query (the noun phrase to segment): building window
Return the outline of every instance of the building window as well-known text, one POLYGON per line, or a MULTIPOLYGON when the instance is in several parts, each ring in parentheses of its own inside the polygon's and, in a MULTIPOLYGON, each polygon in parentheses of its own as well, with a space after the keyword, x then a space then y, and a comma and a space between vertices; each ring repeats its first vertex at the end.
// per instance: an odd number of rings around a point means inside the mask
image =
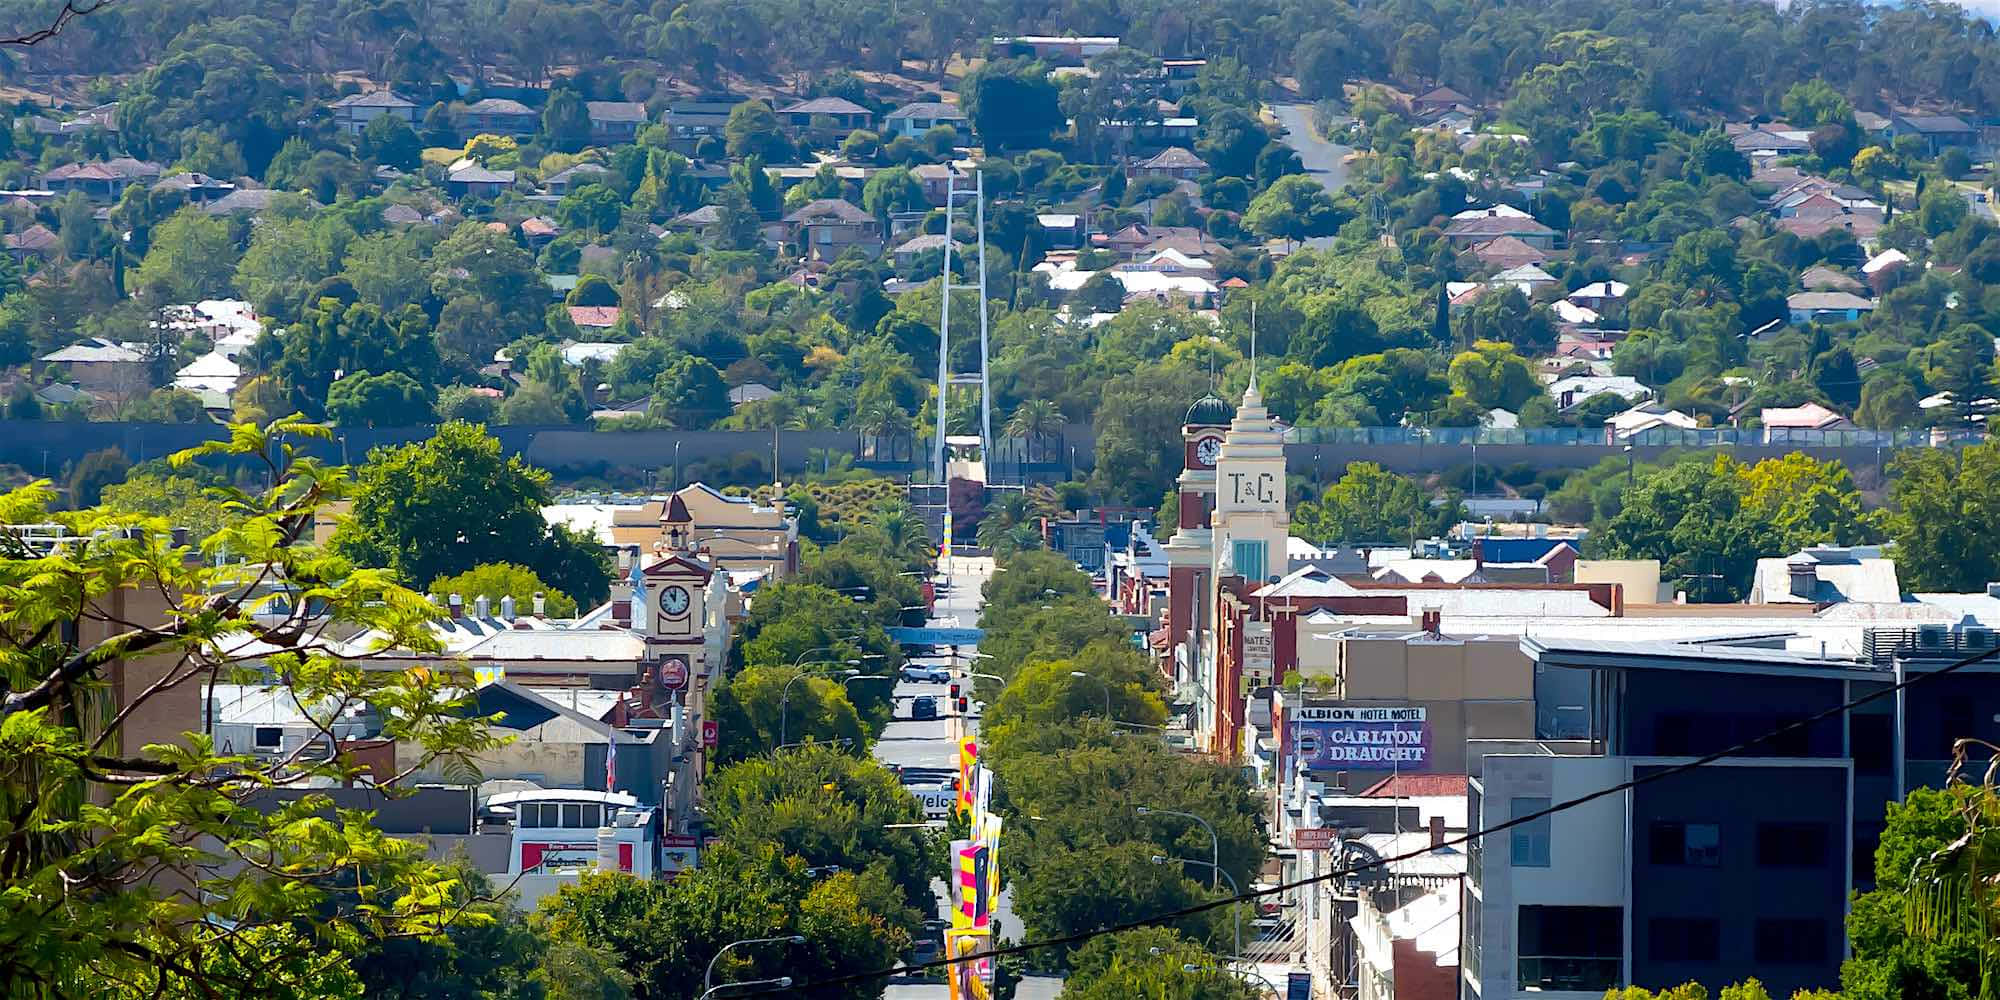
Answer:
MULTIPOLYGON (((1509 829, 1511 864, 1516 867, 1551 867, 1551 816, 1545 815, 1509 829)), ((1510 819, 1518 819, 1550 808, 1551 800, 1546 797, 1515 797, 1510 800, 1510 819)))
POLYGON ((582 804, 566 803, 561 806, 561 826, 568 828, 582 828, 582 804))
POLYGON ((582 805, 581 825, 586 828, 596 828, 604 825, 601 820, 602 812, 602 807, 594 803, 582 805))
POLYGON ((1232 552, 1232 562, 1235 569, 1246 581, 1263 582, 1265 578, 1265 545, 1261 540, 1253 541, 1233 541, 1232 552))
POLYGON ((260 726, 254 728, 253 737, 255 748, 261 750, 276 750, 281 748, 283 731, 281 727, 268 727, 260 726))
POLYGON ((1824 866, 1828 852, 1829 829, 1826 824, 1805 822, 1759 823, 1756 835, 1756 860, 1759 867, 1788 868, 1818 868, 1824 866))
POLYGON ((1683 918, 1661 917, 1649 921, 1648 942, 1651 960, 1661 962, 1712 962, 1719 960, 1720 942, 1720 926, 1718 920, 1711 918, 1683 918))
POLYGON ((1761 964, 1823 964, 1828 960, 1827 921, 1817 918, 1801 918, 1779 919, 1759 919, 1755 926, 1755 961, 1761 964))
POLYGON ((1569 906, 1529 906, 1518 907, 1518 977, 1520 990, 1593 992, 1601 994, 1615 985, 1621 973, 1623 922, 1622 909, 1615 907, 1569 906))
POLYGON ((1715 823, 1653 822, 1649 828, 1648 859, 1653 865, 1707 867, 1718 867, 1720 862, 1719 828, 1715 823))

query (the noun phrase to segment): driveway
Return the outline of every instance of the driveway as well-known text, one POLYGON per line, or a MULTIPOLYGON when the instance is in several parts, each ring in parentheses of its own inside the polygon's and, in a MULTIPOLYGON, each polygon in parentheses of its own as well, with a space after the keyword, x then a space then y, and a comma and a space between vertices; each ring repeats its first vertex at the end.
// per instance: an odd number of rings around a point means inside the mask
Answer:
POLYGON ((1353 148, 1328 141, 1318 135, 1312 124, 1313 108, 1308 104, 1282 104, 1271 106, 1271 111, 1286 131, 1281 141, 1295 151, 1308 172, 1330 191, 1337 190, 1347 182, 1349 170, 1342 158, 1353 152, 1353 148))

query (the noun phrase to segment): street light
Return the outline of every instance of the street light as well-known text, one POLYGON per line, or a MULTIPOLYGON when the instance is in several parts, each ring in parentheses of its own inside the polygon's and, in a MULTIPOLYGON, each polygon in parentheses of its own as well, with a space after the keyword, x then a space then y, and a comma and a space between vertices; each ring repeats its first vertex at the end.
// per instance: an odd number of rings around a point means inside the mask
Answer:
MULTIPOLYGON (((781 713, 780 746, 784 745, 788 734, 788 701, 790 687, 799 680, 812 675, 812 671, 800 670, 789 679, 781 690, 781 713)), ((857 668, 837 672, 837 676, 849 677, 861 673, 857 668)), ((861 661, 857 659, 848 659, 839 662, 856 667, 861 661)))
POLYGON ((754 980, 722 984, 705 991, 698 1000, 705 1000, 725 989, 745 987, 766 987, 789 988, 793 982, 792 977, 786 976, 772 979, 754 980))
MULTIPOLYGON (((1239 903, 1232 903, 1231 907, 1234 926, 1235 954, 1239 956, 1243 954, 1241 935, 1241 912, 1239 903)), ((1197 859, 1169 858, 1162 855, 1152 855, 1150 859, 1152 864, 1163 865, 1169 862, 1200 865, 1208 864, 1197 859)), ((1232 895, 1241 895, 1240 890, 1231 875, 1215 866, 1211 866, 1213 872, 1218 872, 1226 878, 1231 887, 1232 895)))
MULTIPOLYGON (((1145 806, 1137 806, 1134 811, 1140 816, 1157 815, 1173 816, 1192 820, 1201 825, 1211 838, 1211 864, 1212 872, 1220 872, 1219 863, 1219 839, 1213 827, 1207 820, 1195 814, 1171 810, 1152 808, 1145 806)), ((1211 889, 1216 887, 1216 876, 1212 874, 1211 889)))
POLYGON ((1105 718, 1110 721, 1113 717, 1111 691, 1108 683, 1097 677, 1083 671, 1073 670, 1069 672, 1071 677, 1089 679, 1098 683, 1103 687, 1105 696, 1105 718))
MULTIPOLYGON (((794 945, 801 945, 805 943, 805 937, 800 935, 781 936, 739 940, 725 944, 710 960, 704 978, 704 996, 716 989, 712 984, 713 973, 718 960, 731 949, 740 946, 771 943, 788 943, 794 945)), ((742 984, 724 984, 725 986, 742 984)))

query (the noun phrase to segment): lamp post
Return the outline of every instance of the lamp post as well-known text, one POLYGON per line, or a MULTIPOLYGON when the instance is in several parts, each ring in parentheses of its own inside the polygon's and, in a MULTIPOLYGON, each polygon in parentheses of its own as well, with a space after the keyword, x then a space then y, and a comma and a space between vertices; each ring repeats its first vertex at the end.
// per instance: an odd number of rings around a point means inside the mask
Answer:
POLYGON ((1151 808, 1146 806, 1137 806, 1134 811, 1140 816, 1157 815, 1173 816, 1191 820, 1201 825, 1211 838, 1211 857, 1210 864, 1212 871, 1211 888, 1215 888, 1217 879, 1215 873, 1219 873, 1219 839, 1212 825, 1205 819, 1195 814, 1171 810, 1151 808))
POLYGON ((1104 691, 1105 699, 1105 717, 1108 721, 1113 719, 1111 690, 1107 682, 1093 675, 1083 671, 1072 670, 1069 675, 1074 678, 1088 679, 1100 684, 1104 691))
POLYGON ((759 987, 776 987, 781 989, 790 987, 794 981, 790 976, 767 979, 743 981, 718 985, 705 991, 698 1000, 707 1000, 712 996, 724 990, 734 988, 759 987))
MULTIPOLYGON (((788 700, 790 687, 799 680, 812 675, 810 670, 799 670, 789 679, 781 690, 781 720, 779 746, 785 745, 788 730, 788 700)), ((859 669, 849 669, 839 672, 838 676, 849 677, 859 674, 859 669)), ((851 666, 857 666, 861 661, 857 659, 849 659, 840 662, 851 666)))
MULTIPOLYGON (((1241 938, 1241 918, 1240 903, 1232 903, 1231 907, 1234 925, 1235 955, 1240 957, 1243 953, 1241 938)), ((1169 863, 1204 865, 1209 863, 1196 859, 1170 858, 1160 855, 1153 855, 1150 859, 1153 864, 1162 865, 1169 863)), ((1230 874, 1211 864, 1212 872, 1221 874, 1228 882, 1234 895, 1240 895, 1240 890, 1230 874)))
MULTIPOLYGON (((711 959, 704 976, 704 996, 718 987, 712 985, 713 973, 718 960, 731 949, 741 946, 769 943, 788 943, 794 945, 804 944, 806 939, 801 935, 782 936, 737 940, 724 945, 711 959)), ((723 984, 726 985, 744 985, 742 984, 723 984)))

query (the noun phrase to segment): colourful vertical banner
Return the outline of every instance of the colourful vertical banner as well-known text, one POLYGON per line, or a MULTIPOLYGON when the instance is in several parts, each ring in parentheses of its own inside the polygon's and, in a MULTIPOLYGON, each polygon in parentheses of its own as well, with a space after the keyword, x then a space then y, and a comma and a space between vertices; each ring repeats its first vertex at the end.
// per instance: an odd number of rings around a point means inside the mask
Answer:
POLYGON ((975 736, 969 734, 960 740, 958 756, 959 780, 958 812, 969 819, 973 816, 973 809, 976 801, 973 788, 974 770, 979 755, 975 736))
MULTIPOLYGON (((991 960, 974 960, 955 963, 949 967, 947 981, 951 1000, 989 1000, 991 993, 980 967, 991 960)), ((990 931, 984 929, 974 930, 953 930, 946 931, 946 956, 955 959, 982 951, 990 940, 990 931)))

